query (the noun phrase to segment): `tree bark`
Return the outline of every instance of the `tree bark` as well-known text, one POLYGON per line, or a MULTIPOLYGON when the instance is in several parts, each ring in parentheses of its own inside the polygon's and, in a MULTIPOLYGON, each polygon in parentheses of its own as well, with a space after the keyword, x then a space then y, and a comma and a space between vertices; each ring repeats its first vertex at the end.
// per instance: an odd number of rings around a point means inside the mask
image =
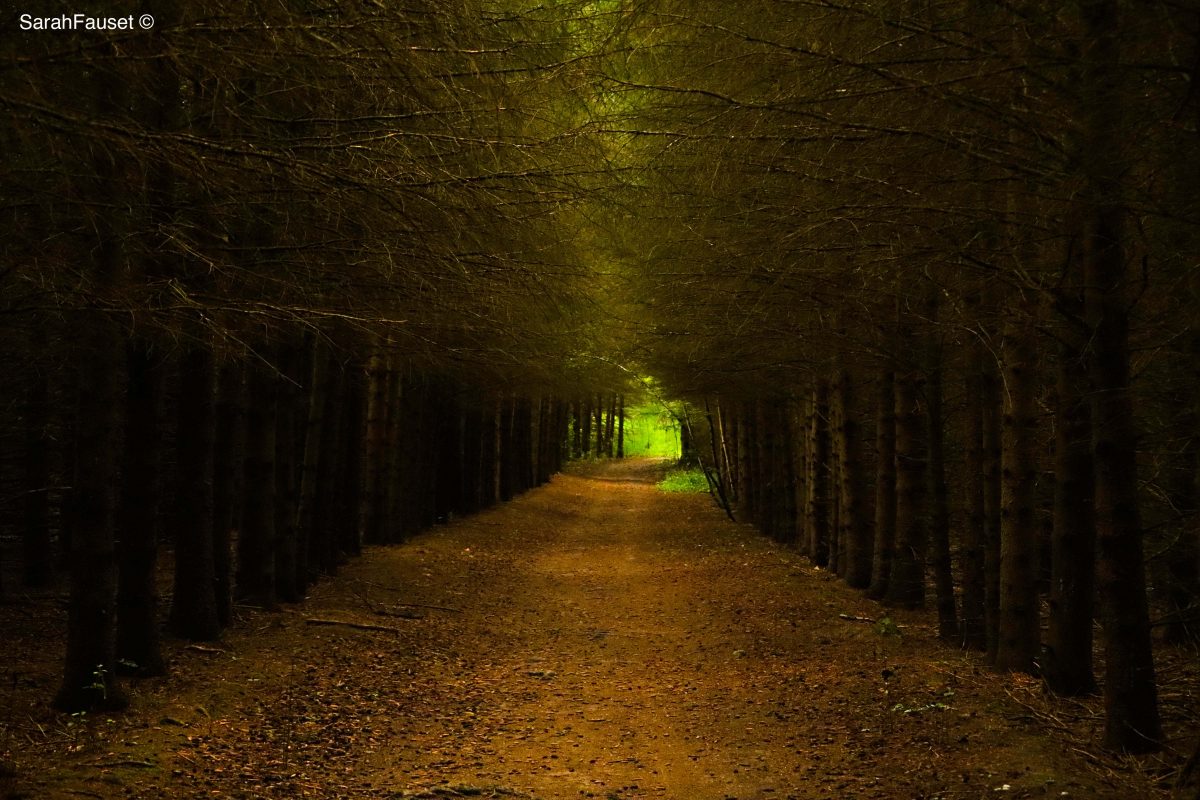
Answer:
POLYGON ((247 432, 243 521, 238 543, 237 596, 266 608, 274 608, 277 601, 275 590, 276 509, 275 504, 276 479, 275 472, 276 444, 276 376, 273 368, 264 364, 253 364, 249 370, 248 393, 250 400, 247 417, 247 432))
POLYGON ((310 368, 308 378, 307 414, 304 421, 303 440, 299 469, 299 482, 296 503, 296 526, 297 580, 301 592, 314 581, 317 573, 315 564, 310 564, 310 557, 320 550, 319 538, 334 536, 333 531, 316 527, 315 505, 325 429, 333 424, 333 420, 326 417, 330 378, 328 374, 329 355, 322 343, 314 339, 310 344, 310 368))
MULTIPOLYGON (((934 328, 928 335, 926 399, 929 431, 928 436, 929 491, 930 495, 929 528, 931 564, 934 578, 939 637, 944 642, 957 643, 960 635, 957 614, 950 541, 950 514, 945 472, 945 419, 943 397, 943 349, 938 331, 934 328)), ((937 290, 932 290, 928 304, 928 317, 936 322, 938 313, 937 290)))
POLYGON ((917 369, 908 365, 895 376, 895 420, 896 524, 895 545, 887 591, 883 599, 886 604, 904 608, 918 608, 923 605, 925 594, 926 529, 925 525, 927 464, 926 412, 920 401, 924 375, 917 369))
POLYGON ((233 531, 241 526, 238 518, 244 477, 246 430, 246 398, 242 362, 231 358, 221 365, 218 371, 214 449, 213 522, 213 560, 215 604, 218 623, 223 629, 232 623, 233 585, 233 531))
POLYGON ((180 363, 180 390, 176 449, 178 454, 175 530, 175 556, 174 589, 170 618, 171 631, 181 637, 198 641, 213 640, 220 634, 215 587, 213 544, 213 498, 215 423, 215 368, 212 352, 203 338, 187 346, 180 363))
POLYGON ((284 602, 296 602, 302 599, 305 586, 303 575, 299 571, 300 562, 296 507, 297 487, 296 483, 297 415, 304 415, 300 381, 296 379, 304 371, 299 364, 302 360, 300 347, 294 344, 283 347, 281 362, 282 378, 277 384, 277 392, 275 474, 276 480, 275 503, 275 576, 277 597, 284 602))
MULTIPOLYGON (((50 420, 50 393, 49 366, 44 359, 36 359, 25 398, 23 427, 24 443, 22 478, 24 494, 21 547, 23 584, 30 588, 47 587, 53 579, 54 563, 50 523, 50 420)), ((48 345, 45 321, 40 314, 31 321, 29 346, 32 354, 45 354, 48 345)))
POLYGON ((1121 114, 1119 9, 1116 0, 1080 0, 1087 41, 1082 82, 1085 137, 1081 150, 1087 182, 1086 235, 1083 258, 1086 313, 1092 334, 1089 360, 1098 558, 1097 573, 1101 602, 1106 667, 1104 685, 1107 747, 1139 753, 1159 749, 1162 736, 1151 639, 1137 479, 1137 441, 1130 384, 1129 321, 1123 187, 1125 150, 1121 114))
POLYGON ((845 581, 854 588, 866 588, 871 584, 872 556, 871 532, 866 521, 866 487, 864 482, 857 409, 854 402, 852 374, 844 368, 839 373, 836 386, 840 421, 839 429, 842 485, 840 494, 841 502, 842 541, 844 545, 845 581))
POLYGON ((1001 458, 1003 482, 1002 493, 999 639, 995 663, 996 669, 1034 673, 1039 650, 1039 622, 1036 571, 1038 532, 1035 516, 1034 491, 1037 473, 1035 450, 1036 417, 1035 412, 1036 358, 1029 321, 1011 320, 1005 324, 1003 347, 1005 385, 1001 458))
MULTIPOLYGON (((973 650, 987 650, 987 632, 985 620, 985 557, 986 543, 984 490, 983 395, 982 377, 977 367, 968 366, 965 382, 966 416, 963 485, 964 490, 965 526, 962 549, 962 598, 961 607, 963 648, 973 650)), ((970 350, 972 360, 977 366, 987 354, 981 346, 975 345, 970 350)))
POLYGON ((985 622, 987 660, 994 664, 999 645, 1000 616, 1002 484, 1001 465, 1001 385, 989 354, 988 358, 980 363, 980 383, 982 403, 983 467, 981 472, 983 483, 985 545, 984 556, 985 578, 985 622))
POLYGON ((829 565, 829 474, 830 448, 828 428, 829 410, 828 396, 829 392, 827 380, 818 378, 813 391, 809 423, 809 461, 806 480, 809 490, 806 507, 809 558, 818 566, 823 567, 829 565))
POLYGON ((159 357, 145 337, 135 337, 129 348, 126 371, 125 430, 121 484, 116 656, 119 671, 142 676, 165 675, 166 665, 160 649, 157 578, 159 525, 162 485, 162 403, 164 371, 159 357))
POLYGON ((1086 366, 1081 349, 1064 340, 1060 348, 1057 369, 1057 404, 1055 418, 1055 490, 1051 555, 1051 585, 1049 607, 1049 621, 1043 668, 1048 687, 1057 694, 1069 696, 1091 694, 1097 691, 1092 662, 1093 642, 1095 543, 1094 497, 1090 415, 1086 394, 1086 366))
POLYGON ((625 398, 623 394, 620 394, 618 399, 617 438, 617 449, 616 454, 617 458, 625 458, 624 441, 625 411, 625 398))
POLYGON ((894 373, 886 369, 881 372, 878 383, 876 405, 876 456, 875 511, 871 580, 867 592, 868 596, 875 599, 881 599, 887 594, 895 545, 896 515, 895 416, 894 393, 894 373))

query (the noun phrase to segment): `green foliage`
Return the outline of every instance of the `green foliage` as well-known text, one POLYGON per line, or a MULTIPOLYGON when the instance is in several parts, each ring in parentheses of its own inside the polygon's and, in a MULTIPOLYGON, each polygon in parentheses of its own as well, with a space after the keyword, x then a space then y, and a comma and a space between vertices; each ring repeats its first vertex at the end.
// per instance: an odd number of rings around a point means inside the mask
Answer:
POLYGON ((659 404, 654 403, 627 409, 624 433, 624 452, 627 457, 678 458, 680 454, 679 427, 673 416, 659 404))
POLYGON ((876 632, 882 636, 893 636, 898 637, 902 636, 900 629, 890 617, 883 617, 877 621, 874 627, 876 632))
POLYGON ((697 468, 671 470, 662 481, 657 484, 659 491, 679 493, 696 493, 709 491, 708 482, 702 470, 697 468))

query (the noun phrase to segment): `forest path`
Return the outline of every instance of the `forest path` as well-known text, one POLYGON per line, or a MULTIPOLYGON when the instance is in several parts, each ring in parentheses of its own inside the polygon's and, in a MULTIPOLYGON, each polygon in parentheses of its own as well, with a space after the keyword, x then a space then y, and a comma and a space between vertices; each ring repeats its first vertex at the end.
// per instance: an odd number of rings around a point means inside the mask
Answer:
MULTIPOLYGON (((401 545, 375 548, 317 587, 305 604, 271 614, 250 610, 217 650, 174 649, 173 678, 134 686, 134 712, 118 720, 91 720, 67 750, 58 745, 28 797, 416 798, 483 797, 725 800, 840 798, 1129 797, 1130 788, 1093 771, 1038 711, 1040 688, 1028 679, 991 675, 975 659, 936 643, 928 614, 893 614, 899 631, 838 616, 880 617, 878 606, 749 527, 727 521, 705 495, 665 495, 653 486, 662 465, 644 460, 577 466, 536 491, 478 515, 449 523, 401 545), (314 624, 313 619, 377 627, 314 624)), ((1159 796, 1140 784, 1137 797, 1159 796)))

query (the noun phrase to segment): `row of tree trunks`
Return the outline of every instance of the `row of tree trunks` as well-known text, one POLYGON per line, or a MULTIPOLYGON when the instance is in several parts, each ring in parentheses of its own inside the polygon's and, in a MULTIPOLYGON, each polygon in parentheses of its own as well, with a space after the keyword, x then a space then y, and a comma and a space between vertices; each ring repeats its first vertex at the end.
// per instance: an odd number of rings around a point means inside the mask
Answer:
MULTIPOLYGON (((35 586, 53 580, 53 542, 67 542, 62 526, 74 519, 68 558, 71 591, 67 659, 55 706, 67 710, 118 708, 126 703, 116 673, 163 674, 160 629, 193 641, 214 640, 232 621, 235 600, 264 608, 302 600, 310 584, 361 550, 363 542, 388 543, 536 487, 560 470, 569 448, 570 404, 558 398, 504 395, 483 399, 456 379, 423 373, 405 362, 385 338, 362 353, 358 334, 274 340, 250 354, 217 352, 211 329, 197 324, 182 344, 124 332, 100 310, 80 313, 79 324, 89 326, 70 377, 77 403, 70 418, 51 419, 48 402, 32 415, 41 427, 71 432, 71 447, 55 460, 44 439, 28 443, 27 477, 39 480, 39 504, 23 516, 26 581, 35 586), (158 581, 161 541, 172 543, 173 589, 160 603, 158 581), (57 515, 49 488, 59 461, 72 469, 57 515)), ((27 402, 50 399, 50 375, 28 389, 27 402)), ((612 402, 614 438, 619 438, 619 399, 612 402)), ((98 252, 101 258, 117 259, 114 239, 98 252)))
POLYGON ((941 639, 980 652, 996 669, 1041 675, 1053 692, 1069 696, 1095 692, 1092 632, 1098 607, 1105 636, 1108 743, 1118 750, 1154 748, 1159 738, 1138 508, 1131 409, 1128 404, 1128 346, 1122 320, 1120 259, 1108 252, 1118 239, 1119 213, 1103 207, 1092 224, 1091 243, 1080 251, 1088 290, 1058 296, 1073 322, 1058 333, 1055 389, 1045 393, 1047 365, 1038 358, 1038 310, 1008 316, 998 336, 980 327, 956 355, 965 361, 965 393, 957 414, 947 414, 943 399, 944 344, 933 302, 919 318, 902 308, 895 328, 897 355, 883 357, 873 383, 873 410, 856 405, 856 372, 843 368, 816 378, 793 397, 707 398, 711 447, 705 447, 740 515, 774 539, 792 543, 812 561, 887 605, 914 610, 927 602, 927 585, 936 601, 941 639), (1053 427, 1043 424, 1040 406, 1053 407, 1053 427), (961 454, 961 471, 948 463, 947 453, 961 454), (1097 337, 1104 337, 1103 360, 1096 355, 1097 337), (873 452, 863 452, 863 440, 874 442, 873 452))
POLYGON ((577 397, 569 406, 569 430, 570 454, 572 458, 596 457, 625 458, 624 434, 625 414, 625 399, 623 393, 610 393, 577 397))

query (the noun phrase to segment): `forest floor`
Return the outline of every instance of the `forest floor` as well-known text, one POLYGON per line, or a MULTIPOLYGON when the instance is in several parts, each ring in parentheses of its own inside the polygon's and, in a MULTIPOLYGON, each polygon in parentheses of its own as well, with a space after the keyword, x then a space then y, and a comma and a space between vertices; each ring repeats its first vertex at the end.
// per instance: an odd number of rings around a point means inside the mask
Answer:
MULTIPOLYGON (((271 613, 247 609, 222 642, 202 648, 171 642, 172 676, 132 684, 133 709, 121 715, 58 715, 45 709, 59 669, 62 611, 56 603, 21 602, 0 606, 6 686, 0 687, 0 756, 16 774, 0 778, 0 798, 449 798, 456 797, 765 800, 825 798, 1161 798, 1174 755, 1122 760, 1101 754, 1096 745, 1102 723, 1099 700, 1064 702, 1048 698, 1032 678, 991 673, 975 656, 938 644, 929 613, 889 613, 790 551, 723 517, 706 495, 666 494, 655 489, 661 463, 628 461, 580 466, 514 502, 434 529, 402 545, 374 548, 312 591, 306 603, 271 613)), ((1194 695, 1169 683, 1163 699, 1194 708, 1194 695)))

